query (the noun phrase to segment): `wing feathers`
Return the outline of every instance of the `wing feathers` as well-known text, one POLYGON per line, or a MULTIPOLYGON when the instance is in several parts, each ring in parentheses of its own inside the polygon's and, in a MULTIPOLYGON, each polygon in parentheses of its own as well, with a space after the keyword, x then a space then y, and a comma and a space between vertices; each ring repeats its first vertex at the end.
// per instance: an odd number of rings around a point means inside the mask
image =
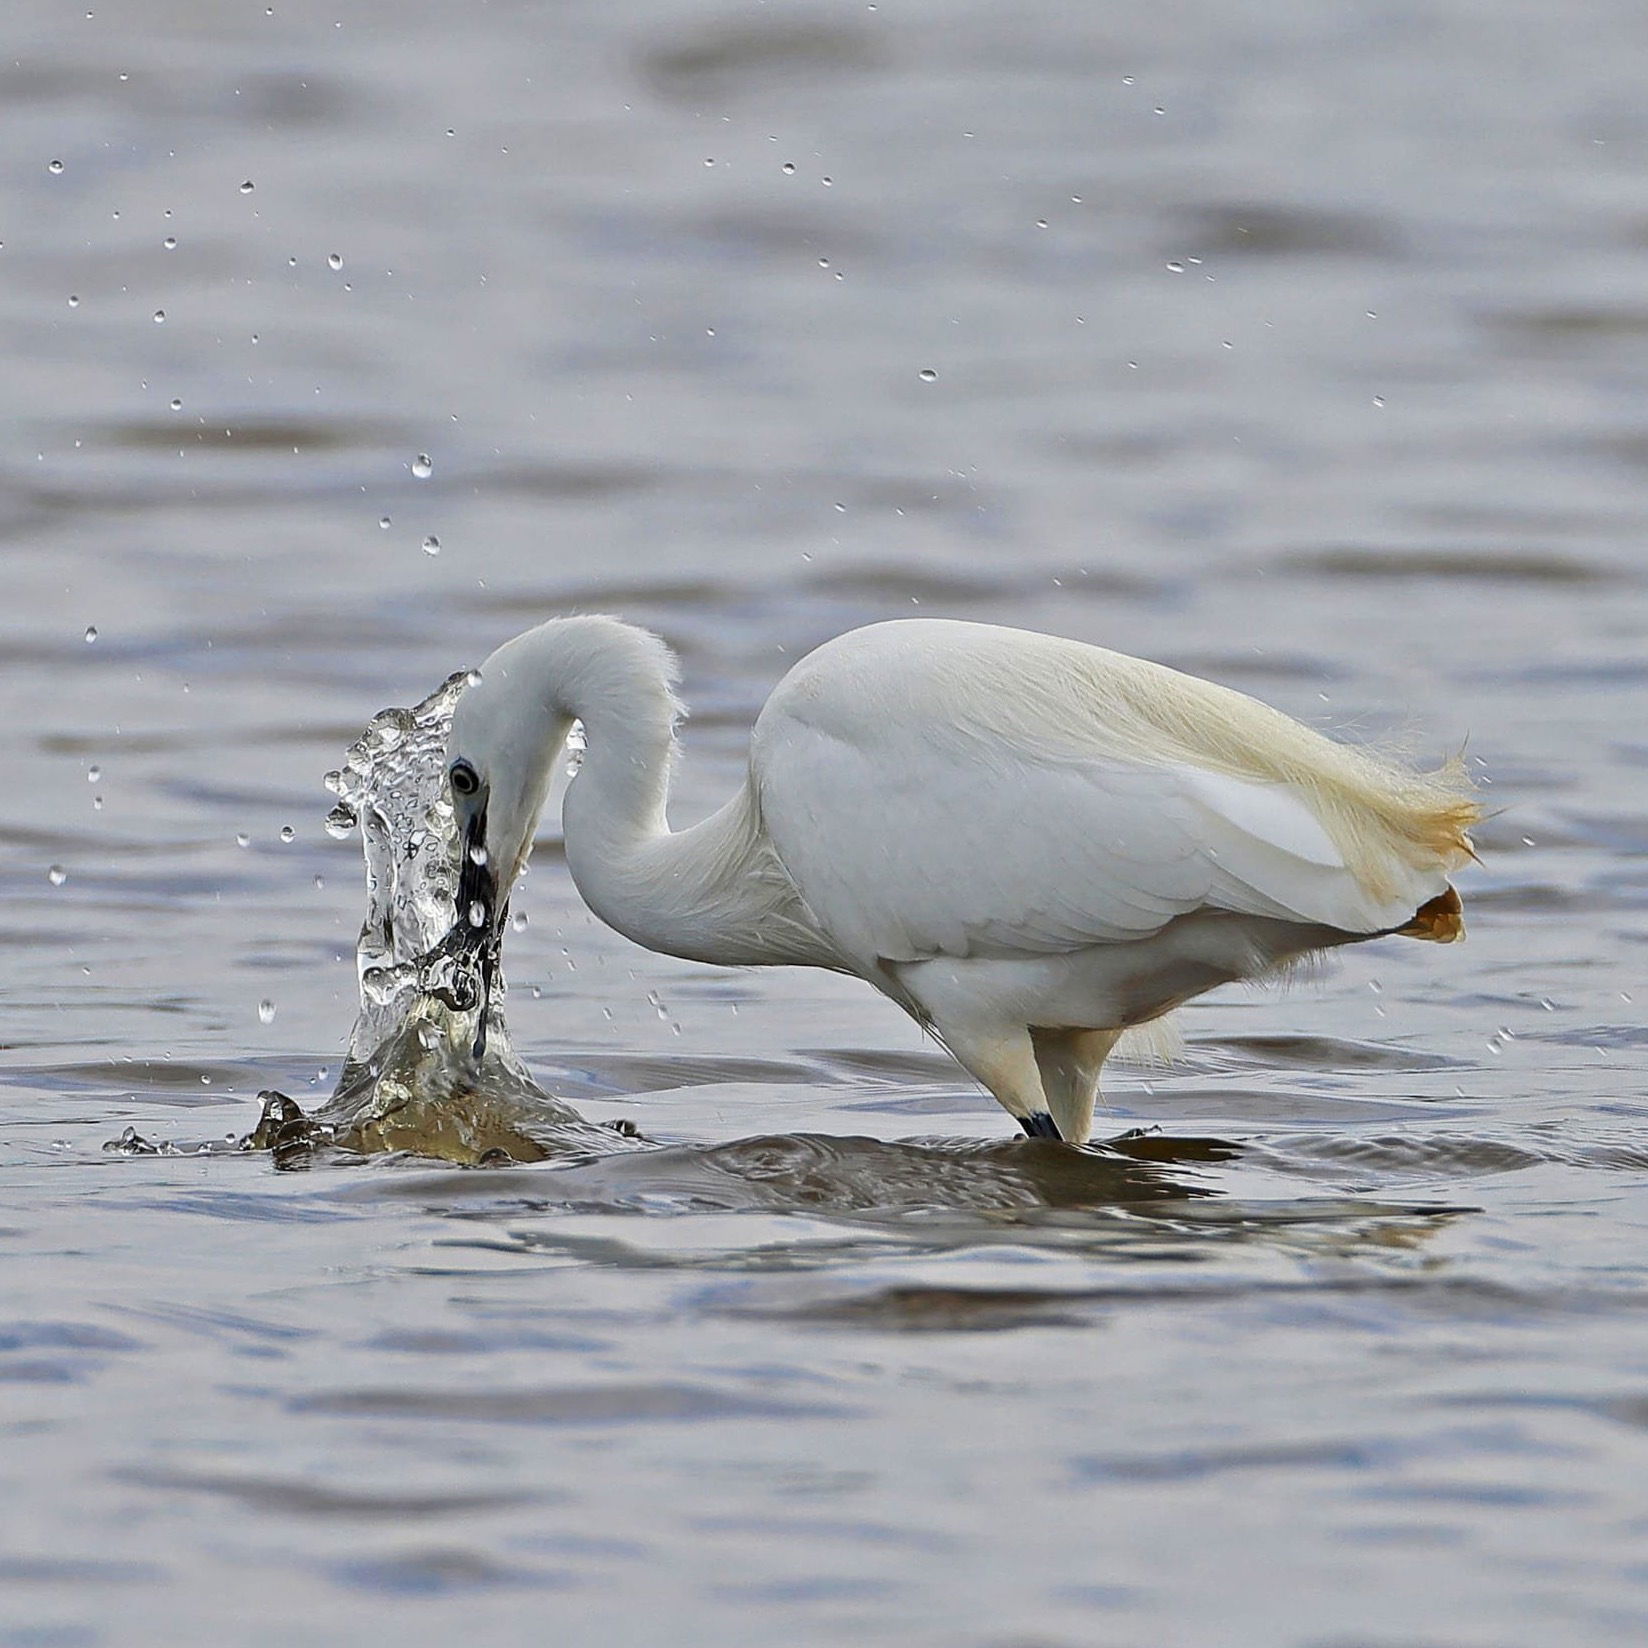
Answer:
MULTIPOLYGON (((1380 767, 1242 695, 1074 642, 979 626, 933 621, 876 626, 844 637, 803 661, 775 692, 757 724, 750 759, 772 843, 812 911, 847 954, 901 962, 940 956, 1052 954, 1139 938, 1194 910, 1207 909, 1369 933, 1399 926, 1446 886, 1442 853, 1399 842, 1380 811, 1357 812, 1351 786, 1372 787, 1380 767), (1220 754, 1192 750, 1198 714, 1216 715, 1220 754), (1244 736, 1258 746, 1239 775, 1228 752, 1244 736), (1320 783, 1290 780, 1320 745, 1320 783), (1148 688, 1175 698, 1165 707, 1140 699, 1148 688), (1150 725, 1163 727, 1153 754, 1150 725)), ((1441 795, 1442 783, 1393 773, 1385 812, 1441 795)), ((1472 804, 1454 794, 1454 811, 1462 819, 1472 804)))

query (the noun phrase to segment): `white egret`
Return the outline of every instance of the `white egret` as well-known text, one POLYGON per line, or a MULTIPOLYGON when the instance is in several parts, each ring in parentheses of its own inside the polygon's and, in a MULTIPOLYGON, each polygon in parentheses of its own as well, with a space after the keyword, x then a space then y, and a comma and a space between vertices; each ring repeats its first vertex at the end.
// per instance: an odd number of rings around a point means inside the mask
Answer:
POLYGON ((1149 662, 1070 640, 976 623, 915 619, 875 624, 830 640, 789 670, 755 720, 746 779, 728 804, 694 827, 672 832, 665 816, 678 717, 675 658, 656 636, 606 616, 552 619, 499 647, 457 703, 446 751, 460 835, 468 849, 459 887, 460 942, 493 948, 571 725, 582 722, 588 749, 563 801, 566 861, 577 890, 599 918, 648 949, 718 965, 813 965, 860 976, 923 1024, 1032 1136, 1087 1140, 1102 1063, 1122 1035, 1220 983, 1263 975, 1309 953, 1390 933, 1447 942, 1463 935, 1459 897, 1445 877, 1473 855, 1466 831, 1480 814, 1458 763, 1426 775, 1330 740, 1246 695, 1149 662))

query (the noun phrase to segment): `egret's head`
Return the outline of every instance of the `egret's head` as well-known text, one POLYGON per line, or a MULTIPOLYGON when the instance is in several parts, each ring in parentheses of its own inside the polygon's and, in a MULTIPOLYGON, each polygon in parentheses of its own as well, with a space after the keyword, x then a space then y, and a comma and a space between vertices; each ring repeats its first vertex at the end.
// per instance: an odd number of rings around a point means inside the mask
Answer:
POLYGON ((456 899, 458 932, 467 944, 477 946, 497 936, 513 884, 527 858, 556 760, 570 728, 570 719, 543 701, 514 641, 494 653, 457 702, 447 742, 447 772, 459 841, 460 861, 456 899))

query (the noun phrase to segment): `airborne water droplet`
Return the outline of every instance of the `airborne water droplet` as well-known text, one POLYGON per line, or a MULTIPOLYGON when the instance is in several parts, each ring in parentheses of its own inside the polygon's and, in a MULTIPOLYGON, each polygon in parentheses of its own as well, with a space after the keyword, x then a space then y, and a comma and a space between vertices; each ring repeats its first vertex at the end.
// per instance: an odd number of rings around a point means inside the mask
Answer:
POLYGON ((516 912, 511 918, 511 930, 518 933, 526 930, 529 924, 529 918, 525 912, 516 912))
POLYGON ((472 901, 466 913, 466 917, 470 926, 478 929, 484 925, 485 919, 485 906, 480 900, 472 901))
POLYGON ((60 864, 53 864, 48 868, 47 878, 52 887, 60 887, 67 881, 67 871, 60 864))
POLYGON ((252 180, 246 180, 240 185, 239 192, 246 194, 253 192, 254 186, 252 180))
POLYGON ((387 530, 392 526, 392 518, 387 514, 381 516, 378 522, 380 529, 387 530))
POLYGON ((97 641, 99 634, 98 629, 94 626, 88 626, 84 633, 84 639, 87 644, 91 644, 97 641))
POLYGON ((434 556, 440 554, 441 546, 439 538, 435 534, 430 534, 423 540, 422 547, 427 555, 434 556))
POLYGON ((58 159, 54 159, 48 163, 48 171, 54 175, 60 175, 64 169, 64 163, 58 159))
POLYGON ((296 832, 293 826, 287 825, 280 828, 279 837, 282 842, 289 843, 295 839, 296 832))
POLYGON ((328 267, 334 271, 339 271, 343 268, 344 260, 341 254, 334 252, 327 257, 328 267))
POLYGON ((154 313, 152 318, 155 324, 164 324, 166 317, 164 309, 157 309, 154 313))
POLYGON ((88 767, 86 774, 87 783, 95 783, 99 781, 102 775, 102 771, 99 765, 93 764, 88 767))
POLYGON ((432 473, 433 465, 429 454, 420 453, 415 457, 410 466, 412 475, 419 479, 428 479, 432 473))
POLYGON ((265 998, 258 1003, 257 1014, 260 1023, 267 1025, 272 1023, 276 1015, 276 1005, 272 1000, 265 998))
POLYGON ((925 383, 931 383, 936 381, 938 376, 936 370, 929 368, 921 370, 918 374, 920 380, 925 383))
POLYGON ((488 853, 484 845, 477 843, 470 846, 468 850, 468 855, 470 862, 479 867, 485 866, 488 861, 488 853))
POLYGON ((178 244, 175 236, 168 236, 163 239, 162 245, 165 250, 174 250, 178 244))
POLYGON ((235 838, 236 846, 244 849, 249 848, 251 839, 248 833, 242 832, 237 832, 235 838))
POLYGON ((78 295, 70 294, 67 300, 68 306, 72 308, 78 307, 81 301, 78 295))

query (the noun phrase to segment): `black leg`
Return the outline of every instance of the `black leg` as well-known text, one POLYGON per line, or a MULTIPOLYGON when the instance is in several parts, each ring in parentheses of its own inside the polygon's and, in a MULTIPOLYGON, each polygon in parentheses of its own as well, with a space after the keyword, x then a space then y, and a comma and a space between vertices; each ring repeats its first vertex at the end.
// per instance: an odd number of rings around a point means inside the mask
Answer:
POLYGON ((1061 1140, 1062 1136, 1051 1114, 1045 1111, 1038 1111, 1027 1117, 1019 1118, 1021 1127, 1028 1137, 1061 1140))

